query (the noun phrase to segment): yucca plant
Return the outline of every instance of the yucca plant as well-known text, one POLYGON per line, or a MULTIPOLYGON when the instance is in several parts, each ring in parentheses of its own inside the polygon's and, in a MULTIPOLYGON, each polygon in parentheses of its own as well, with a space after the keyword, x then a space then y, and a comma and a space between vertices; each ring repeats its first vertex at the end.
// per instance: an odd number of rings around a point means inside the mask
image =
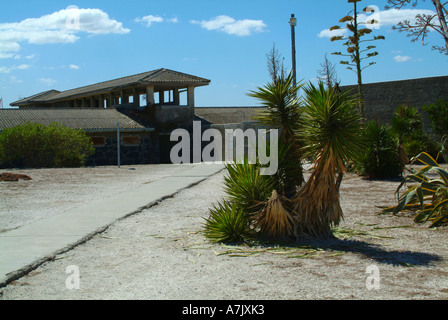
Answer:
POLYGON ((263 206, 263 202, 269 198, 273 190, 277 188, 278 186, 277 180, 268 175, 260 175, 260 165, 256 164, 251 164, 246 160, 241 163, 234 163, 226 164, 227 174, 224 178, 224 189, 228 197, 228 200, 235 204, 248 215, 249 215, 259 210, 263 206))
POLYGON ((288 177, 294 177, 296 181, 290 181, 286 187, 288 193, 294 193, 296 186, 301 186, 304 181, 301 162, 302 158, 300 151, 302 144, 295 134, 300 128, 300 124, 302 100, 299 92, 303 86, 302 82, 294 85, 294 78, 293 73, 286 74, 282 73, 276 80, 262 87, 257 88, 257 91, 251 91, 248 95, 259 100, 263 106, 267 109, 258 113, 253 119, 258 121, 263 124, 280 129, 280 142, 289 147, 289 155, 293 165, 285 165, 282 167, 292 171, 285 173, 288 177))
POLYGON ((322 81, 316 86, 310 83, 305 89, 305 104, 302 119, 302 137, 306 144, 303 149, 304 156, 314 157, 313 171, 309 179, 293 199, 294 209, 299 215, 296 234, 315 237, 328 237, 332 235, 331 227, 338 225, 343 217, 343 213, 339 201, 339 185, 346 168, 347 163, 356 158, 358 152, 362 149, 363 143, 361 132, 361 118, 356 109, 358 100, 345 92, 339 92, 333 88, 326 89, 322 81))
POLYGON ((400 197, 398 205, 384 210, 381 212, 383 213, 416 212, 417 213, 414 219, 416 223, 422 223, 431 222, 430 227, 437 227, 448 222, 448 171, 441 168, 436 161, 428 153, 422 153, 412 160, 412 164, 417 161, 425 165, 419 172, 412 173, 405 177, 399 186, 397 192, 407 183, 412 183, 400 197), (439 178, 434 179, 429 176, 431 172, 438 174, 439 178))
POLYGON ((204 231, 205 236, 212 242, 220 243, 221 242, 227 243, 244 241, 249 233, 249 221, 246 214, 237 205, 225 200, 223 200, 209 209, 210 213, 210 217, 205 218, 204 231))
POLYGON ((228 200, 235 204, 247 215, 252 229, 265 237, 272 238, 284 238, 290 236, 294 230, 293 225, 293 214, 289 213, 291 209, 290 202, 284 194, 285 186, 290 178, 285 167, 285 163, 293 163, 287 160, 291 153, 284 143, 280 143, 278 151, 279 165, 279 169, 275 175, 260 175, 261 164, 249 164, 247 160, 240 164, 235 163, 226 165, 227 170, 227 174, 224 178, 224 189, 227 194, 228 200))

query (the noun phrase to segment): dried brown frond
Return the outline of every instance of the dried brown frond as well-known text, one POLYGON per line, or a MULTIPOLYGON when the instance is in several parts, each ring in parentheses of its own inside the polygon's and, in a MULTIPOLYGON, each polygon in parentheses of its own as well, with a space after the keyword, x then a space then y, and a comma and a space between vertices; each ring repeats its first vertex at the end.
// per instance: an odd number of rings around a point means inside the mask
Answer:
POLYGON ((279 194, 274 190, 270 198, 267 200, 265 205, 261 211, 255 215, 255 219, 254 221, 257 228, 259 228, 261 234, 271 238, 285 238, 294 235, 294 222, 295 220, 293 212, 291 210, 291 204, 289 199, 279 194))

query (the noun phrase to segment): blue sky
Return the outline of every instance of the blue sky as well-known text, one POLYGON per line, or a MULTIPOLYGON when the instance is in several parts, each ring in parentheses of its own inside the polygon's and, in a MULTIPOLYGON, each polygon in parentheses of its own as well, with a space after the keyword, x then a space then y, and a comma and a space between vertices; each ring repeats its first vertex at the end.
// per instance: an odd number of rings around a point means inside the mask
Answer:
MULTIPOLYGON (((211 80, 210 86, 198 88, 196 94, 196 106, 255 106, 258 102, 246 94, 270 80, 266 64, 266 55, 274 44, 282 56, 287 67, 291 67, 291 35, 289 21, 291 13, 297 17, 296 42, 297 78, 314 82, 326 54, 337 67, 337 73, 342 85, 356 84, 356 74, 339 64, 339 57, 330 55, 331 52, 345 50, 341 42, 330 43, 327 31, 352 9, 346 0, 317 0, 313 1, 291 0, 227 0, 157 1, 149 0, 107 1, 103 0, 91 1, 34 1, 2 1, 0 8, 0 94, 6 108, 12 101, 51 89, 64 90, 160 68, 166 68, 203 77, 211 80)), ((431 32, 427 46, 422 46, 420 42, 412 43, 406 35, 392 30, 393 23, 404 18, 412 19, 420 10, 434 10, 430 1, 419 2, 419 6, 398 12, 385 10, 386 1, 364 0, 360 6, 375 6, 379 8, 380 27, 373 30, 373 35, 384 35, 387 40, 374 42, 380 55, 374 58, 376 64, 363 72, 364 83, 447 75, 448 57, 430 49, 433 44, 441 44, 441 38, 431 32)))

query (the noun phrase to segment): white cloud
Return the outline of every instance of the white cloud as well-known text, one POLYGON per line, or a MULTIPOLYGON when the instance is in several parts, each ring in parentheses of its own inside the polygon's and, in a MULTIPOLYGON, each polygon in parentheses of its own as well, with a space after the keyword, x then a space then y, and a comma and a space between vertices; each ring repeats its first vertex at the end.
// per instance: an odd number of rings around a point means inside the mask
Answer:
POLYGON ((23 83, 23 80, 19 79, 15 76, 11 76, 10 78, 10 82, 13 83, 23 83))
POLYGON ((175 18, 168 19, 165 21, 173 23, 178 23, 179 21, 177 17, 173 17, 175 18))
POLYGON ((179 21, 177 17, 166 19, 160 16, 148 15, 141 18, 136 18, 135 20, 136 22, 145 24, 148 28, 149 27, 155 23, 169 22, 170 23, 178 23, 179 21))
POLYGON ((379 11, 379 22, 380 26, 391 26, 396 24, 401 21, 408 20, 412 22, 415 21, 415 16, 419 14, 433 15, 436 14, 434 11, 421 9, 389 9, 391 10, 379 11))
POLYGON ((48 86, 52 86, 55 82, 56 84, 56 80, 49 78, 39 78, 38 81, 48 86))
POLYGON ((21 47, 19 43, 26 42, 33 44, 70 43, 76 42, 80 38, 76 34, 83 32, 90 34, 125 34, 131 31, 123 27, 122 23, 109 18, 108 14, 99 9, 79 9, 72 6, 65 9, 37 18, 29 18, 19 22, 9 23, 0 23, 0 53, 7 54, 19 51, 21 47))
POLYGON ((411 60, 411 57, 409 56, 396 55, 394 58, 395 61, 399 63, 405 62, 411 60))
POLYGON ((22 65, 9 67, 0 67, 0 73, 8 74, 9 73, 14 70, 22 70, 29 69, 31 65, 23 64, 22 65))
POLYGON ((21 56, 17 54, 11 53, 4 53, 0 52, 0 59, 4 59, 11 58, 16 59, 16 60, 21 58, 21 56))
MULTIPOLYGON (((378 23, 367 25, 366 26, 372 29, 379 29, 382 27, 388 27, 399 24, 398 22, 406 20, 411 21, 411 23, 415 21, 415 17, 419 14, 433 15, 436 14, 435 12, 430 10, 416 9, 392 9, 388 10, 382 11, 377 10, 376 12, 369 15, 363 14, 359 15, 359 20, 363 22, 368 22, 373 19, 377 21, 378 23)), ((330 38, 334 36, 346 35, 346 29, 342 29, 330 31, 329 29, 323 29, 318 35, 318 37, 323 38, 330 38)), ((341 24, 341 28, 345 25, 341 24)))
POLYGON ((15 68, 21 70, 29 69, 30 67, 30 65, 24 64, 20 65, 15 68))
POLYGON ((345 29, 338 29, 330 31, 329 29, 323 29, 318 35, 319 38, 331 38, 335 36, 344 36, 347 34, 347 30, 345 29))
POLYGON ((70 64, 69 67, 71 69, 76 70, 80 69, 80 67, 76 65, 72 64, 70 64))
POLYGON ((252 32, 263 32, 266 25, 262 20, 251 20, 247 19, 241 20, 236 20, 233 18, 225 15, 221 15, 207 21, 205 20, 199 21, 193 20, 189 21, 194 24, 199 24, 203 28, 207 30, 217 30, 232 35, 244 36, 248 36, 252 34, 252 32))
POLYGON ((145 23, 147 27, 149 27, 154 23, 160 23, 164 21, 163 17, 151 15, 146 15, 148 16, 143 16, 145 17, 135 19, 136 23, 137 22, 145 23))

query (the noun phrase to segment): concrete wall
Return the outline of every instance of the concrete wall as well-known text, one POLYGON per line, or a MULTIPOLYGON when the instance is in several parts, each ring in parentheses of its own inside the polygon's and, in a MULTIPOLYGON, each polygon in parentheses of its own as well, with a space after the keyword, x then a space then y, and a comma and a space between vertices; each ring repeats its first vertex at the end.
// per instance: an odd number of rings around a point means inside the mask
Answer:
POLYGON ((191 128, 194 117, 194 109, 193 107, 173 105, 155 105, 155 117, 156 123, 153 125, 157 128, 161 128, 163 132, 166 130, 170 131, 179 128, 183 128, 187 129, 191 128))
MULTIPOLYGON (((418 108, 423 116, 426 128, 429 128, 429 122, 427 117, 421 109, 422 106, 432 103, 441 98, 448 99, 448 76, 436 77, 415 79, 398 81, 364 84, 363 88, 365 100, 365 106, 366 116, 368 120, 376 120, 381 124, 389 123, 394 112, 397 107, 403 104, 418 108)), ((351 86, 341 86, 341 90, 352 90, 352 92, 357 93, 357 85, 351 86)))
MULTIPOLYGON (((231 144, 228 146, 226 146, 226 140, 225 129, 229 129, 233 130, 240 129, 244 132, 249 129, 253 129, 256 133, 258 139, 258 129, 265 129, 267 130, 272 129, 268 126, 264 126, 259 123, 251 121, 247 121, 249 122, 245 122, 230 124, 212 124, 208 126, 203 126, 202 131, 209 129, 207 128, 215 129, 219 130, 221 134, 222 138, 222 147, 223 145, 222 152, 224 158, 226 156, 226 152, 230 152, 230 149, 226 151, 226 148, 233 148, 233 156, 235 160, 236 154, 236 148, 237 146, 235 142, 235 137, 232 142, 228 142, 231 144)), ((244 145, 244 152, 247 156, 249 149, 249 142, 245 138, 244 145)), ((204 143, 202 147, 203 147, 208 143, 204 143)), ((256 145, 251 147, 256 148, 256 145)))

